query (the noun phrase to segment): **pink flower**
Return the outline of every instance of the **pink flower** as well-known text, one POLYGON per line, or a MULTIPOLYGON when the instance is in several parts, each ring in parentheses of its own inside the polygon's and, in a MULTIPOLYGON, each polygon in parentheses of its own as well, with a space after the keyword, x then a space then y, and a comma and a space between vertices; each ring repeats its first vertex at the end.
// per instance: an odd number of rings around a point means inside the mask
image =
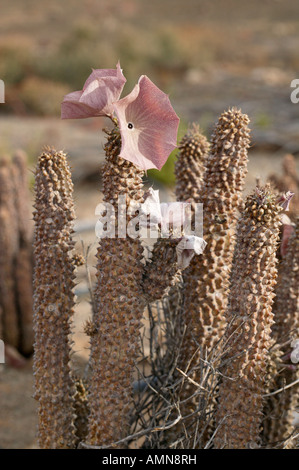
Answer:
POLYGON ((86 81, 83 87, 83 90, 73 92, 65 96, 61 106, 61 119, 75 119, 109 115, 113 114, 113 108, 112 103, 118 100, 120 96, 126 80, 118 63, 115 69, 97 69, 93 71, 86 81))
POLYGON ((113 107, 118 119, 122 140, 121 157, 133 163, 138 167, 145 170, 152 168, 161 169, 172 150, 176 148, 176 143, 179 119, 172 107, 168 96, 157 87, 153 83, 149 78, 143 75, 139 79, 138 83, 130 94, 124 98, 116 102, 113 107))

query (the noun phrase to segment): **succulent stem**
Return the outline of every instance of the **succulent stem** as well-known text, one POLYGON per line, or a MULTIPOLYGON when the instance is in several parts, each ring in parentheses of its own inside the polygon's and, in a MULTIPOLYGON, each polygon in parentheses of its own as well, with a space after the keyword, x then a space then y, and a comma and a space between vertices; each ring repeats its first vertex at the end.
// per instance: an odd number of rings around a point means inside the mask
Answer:
POLYGON ((222 368, 223 376, 219 391, 219 404, 216 415, 216 423, 219 427, 214 443, 217 448, 248 448, 260 446, 260 436, 262 416, 263 396, 265 392, 266 375, 269 358, 269 351, 271 344, 271 328, 274 323, 272 309, 277 273, 276 264, 277 264, 276 253, 279 234, 281 208, 276 201, 276 196, 267 188, 258 188, 247 197, 236 231, 237 237, 230 283, 230 290, 227 314, 228 327, 226 333, 226 347, 225 364, 222 368))
POLYGON ((34 356, 35 397, 38 402, 38 440, 41 448, 71 448, 75 446, 74 423, 74 400, 75 388, 69 365, 71 350, 70 336, 74 302, 74 266, 72 255, 74 244, 72 237, 74 214, 72 195, 73 187, 66 156, 63 152, 57 152, 53 149, 47 148, 39 157, 36 170, 34 219, 35 223, 34 242, 35 267, 34 272, 34 331, 35 335, 34 356))

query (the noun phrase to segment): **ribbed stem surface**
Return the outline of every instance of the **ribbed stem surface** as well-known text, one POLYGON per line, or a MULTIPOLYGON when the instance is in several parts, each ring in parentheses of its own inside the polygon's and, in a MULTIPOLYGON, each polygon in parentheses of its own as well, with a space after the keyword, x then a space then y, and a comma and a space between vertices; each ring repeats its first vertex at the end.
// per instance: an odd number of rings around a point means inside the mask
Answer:
POLYGON ((34 331, 35 335, 34 356, 35 397, 38 402, 38 440, 41 448, 73 448, 75 443, 74 428, 74 411, 73 407, 75 390, 69 363, 71 351, 70 335, 74 303, 74 266, 72 256, 72 251, 74 244, 72 237, 74 214, 72 195, 73 188, 69 167, 64 153, 47 148, 38 159, 36 171, 35 192, 35 204, 34 219, 35 223, 34 242, 35 267, 34 274, 34 331))
POLYGON ((263 395, 265 391, 267 366, 269 361, 269 349, 271 345, 271 328, 274 322, 273 318, 272 307, 277 274, 276 264, 277 264, 276 254, 280 223, 279 216, 281 209, 276 202, 276 196, 267 189, 257 188, 247 199, 237 226, 237 237, 230 284, 230 291, 227 314, 228 328, 226 335, 226 342, 227 353, 225 357, 226 365, 221 369, 224 375, 220 387, 218 408, 216 418, 216 424, 220 426, 214 442, 216 448, 247 448, 260 446, 260 431, 262 416, 263 395))
MULTIPOLYGON (((131 238, 127 235, 123 238, 117 238, 117 234, 119 226, 116 221, 116 238, 106 238, 101 239, 97 254, 97 279, 95 292, 96 310, 93 317, 93 332, 90 338, 91 348, 90 364, 92 372, 89 393, 89 405, 90 409, 88 443, 92 445, 99 445, 110 446, 114 442, 126 437, 129 430, 129 410, 132 403, 132 384, 135 367, 140 351, 140 331, 142 317, 145 304, 142 295, 142 282, 143 266, 141 262, 143 251, 140 240, 131 238)), ((132 200, 138 203, 143 201, 143 186, 142 181, 143 171, 139 170, 131 163, 120 158, 119 154, 121 145, 119 130, 115 127, 108 135, 107 143, 105 147, 106 155, 106 163, 103 174, 104 192, 104 201, 112 203, 115 209, 116 219, 119 212, 117 205, 119 195, 126 195, 126 208, 132 200)), ((125 222, 129 222, 131 216, 127 215, 125 222)))

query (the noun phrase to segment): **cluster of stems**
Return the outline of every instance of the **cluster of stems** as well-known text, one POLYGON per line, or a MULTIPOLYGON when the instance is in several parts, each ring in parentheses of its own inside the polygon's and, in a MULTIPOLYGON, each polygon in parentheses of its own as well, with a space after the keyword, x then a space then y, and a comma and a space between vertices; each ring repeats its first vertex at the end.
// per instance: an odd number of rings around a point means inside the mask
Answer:
POLYGON ((226 314, 228 326, 226 333, 226 345, 227 353, 223 362, 222 370, 223 376, 219 391, 219 403, 216 415, 216 422, 218 430, 214 443, 216 448, 248 448, 260 446, 260 439, 263 403, 263 397, 266 387, 266 376, 269 359, 269 351, 271 344, 271 328, 274 322, 272 309, 277 273, 277 265, 276 253, 279 234, 281 208, 277 202, 277 196, 267 188, 257 188, 247 198, 236 231, 236 242, 230 284, 230 291, 228 305, 226 314))
MULTIPOLYGON (((277 197, 268 186, 255 188, 243 204, 242 195, 247 169, 249 138, 248 117, 235 107, 221 114, 213 133, 210 145, 195 124, 180 141, 175 171, 177 180, 176 200, 192 202, 193 216, 196 203, 203 203, 203 234, 207 247, 201 257, 195 256, 188 267, 181 274, 177 262, 176 247, 179 240, 158 238, 149 258, 145 259, 142 241, 126 233, 119 238, 121 211, 125 215, 127 227, 135 215, 131 208, 144 203, 143 172, 132 163, 121 158, 121 136, 116 119, 112 129, 108 130, 105 148, 106 161, 103 171, 103 201, 112 205, 115 237, 102 236, 98 246, 92 318, 85 329, 90 338, 89 376, 87 382, 73 378, 70 363, 72 350, 70 334, 75 301, 74 292, 76 258, 72 236, 74 218, 73 187, 65 153, 46 148, 39 158, 36 170, 34 223, 34 324, 35 342, 34 365, 35 397, 38 401, 38 435, 40 448, 105 447, 127 448, 130 431, 130 415, 133 409, 133 383, 141 353, 141 330, 147 305, 163 297, 181 275, 180 281, 168 299, 170 308, 177 311, 179 330, 177 336, 180 350, 176 352, 178 373, 173 373, 175 382, 182 370, 189 377, 179 391, 180 414, 188 417, 163 435, 163 442, 169 445, 184 435, 190 443, 202 417, 197 408, 196 394, 202 378, 200 362, 209 358, 221 340, 224 347, 222 361, 216 364, 221 373, 217 403, 212 400, 204 410, 214 416, 216 430, 213 445, 217 448, 248 448, 261 446, 262 414, 270 361, 269 349, 275 344, 283 354, 288 355, 291 340, 298 334, 298 235, 298 221, 289 242, 287 255, 282 261, 273 310, 274 288, 277 281, 277 244, 279 239, 281 206, 277 197), (120 196, 125 206, 119 206, 120 196)), ((284 392, 284 401, 274 398, 271 402, 273 420, 267 421, 268 439, 271 443, 287 439, 291 432, 291 419, 297 395, 291 388, 284 392)), ((14 206, 10 206, 5 194, 13 195, 5 163, 0 168, 0 183, 6 185, 3 194, 0 187, 0 197, 7 203, 0 205, 0 221, 4 222, 22 203, 22 196, 16 197, 14 206)), ((272 385, 277 388, 298 380, 298 371, 285 367, 272 385)), ((20 239, 26 241, 28 237, 25 221, 21 217, 17 227, 20 239)), ((21 278, 29 260, 25 256, 17 264, 21 278)), ((6 259, 15 257, 17 240, 13 239, 6 259)), ((13 177, 16 182, 24 170, 19 159, 13 177)), ((172 351, 167 350, 164 357, 171 364, 172 351)), ((8 273, 9 267, 2 255, 0 261, 8 273)), ((2 242, 8 240, 9 234, 2 230, 2 242)), ((5 284, 7 291, 6 301, 10 303, 9 284, 5 284)), ((12 342, 18 333, 11 328, 12 342)), ((13 310, 10 321, 18 314, 13 310)), ((175 335, 171 332, 172 346, 175 335)), ((7 308, 1 304, 0 312, 7 308)), ((27 245, 22 241, 21 250, 27 245)))

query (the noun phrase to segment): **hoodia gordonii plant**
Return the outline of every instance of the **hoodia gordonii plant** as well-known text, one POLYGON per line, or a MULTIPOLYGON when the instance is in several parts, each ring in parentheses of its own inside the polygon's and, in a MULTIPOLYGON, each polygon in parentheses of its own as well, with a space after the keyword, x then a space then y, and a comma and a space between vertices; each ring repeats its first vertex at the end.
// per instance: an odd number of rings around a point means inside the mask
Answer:
MULTIPOLYGON (((178 267, 176 253, 177 240, 160 239, 155 245, 153 252, 153 263, 155 267, 149 279, 149 291, 152 295, 151 300, 159 299, 166 292, 165 286, 170 284, 170 279, 177 281, 161 302, 156 303, 153 308, 163 312, 163 325, 158 327, 166 333, 163 344, 165 348, 165 354, 161 356, 161 343, 158 349, 157 356, 152 367, 157 376, 157 369, 163 377, 158 395, 154 390, 152 397, 156 414, 156 419, 167 420, 166 428, 158 439, 159 446, 173 445, 184 431, 181 425, 171 426, 173 422, 177 421, 178 413, 178 405, 175 401, 178 396, 179 385, 174 388, 174 382, 178 385, 180 381, 176 369, 184 327, 184 313, 181 308, 184 296, 184 289, 181 283, 181 275, 178 279, 178 267), (169 409, 163 414, 166 402, 170 402, 169 409), (159 281, 158 285, 154 282, 157 277, 159 281)), ((198 208, 194 205, 201 202, 200 192, 203 181, 204 162, 208 155, 209 144, 205 136, 201 134, 198 125, 193 124, 188 130, 179 143, 179 153, 175 168, 177 180, 176 192, 177 200, 191 202, 191 224, 194 231, 194 211, 198 208)), ((146 410, 144 419, 146 423, 149 415, 147 408, 147 400, 144 400, 146 410)), ((162 321, 152 315, 151 319, 153 323, 162 321)), ((148 394, 152 393, 149 388, 148 394)))
POLYGON ((0 241, 1 245, 0 256, 0 302, 3 312, 3 338, 6 344, 14 347, 21 353, 27 356, 31 355, 33 350, 32 307, 32 272, 33 268, 32 249, 32 232, 31 227, 27 167, 27 155, 18 150, 11 160, 0 158, 0 241))
POLYGON ((212 136, 210 149, 205 137, 195 128, 189 131, 180 144, 180 151, 176 165, 177 189, 177 198, 184 197, 203 204, 203 226, 204 238, 207 243, 203 256, 199 258, 193 258, 183 273, 183 312, 184 330, 178 363, 179 369, 194 381, 187 380, 180 393, 180 412, 184 420, 184 427, 180 424, 167 432, 167 442, 183 438, 187 445, 195 440, 195 433, 198 433, 198 422, 194 413, 198 406, 194 398, 201 382, 200 372, 199 351, 203 354, 202 359, 206 359, 207 355, 222 337, 226 323, 225 314, 228 292, 228 283, 233 251, 233 231, 247 171, 247 155, 249 144, 249 118, 235 107, 221 114, 212 136), (193 184, 187 184, 189 175, 193 184), (194 171, 196 178, 192 176, 194 171), (189 415, 190 419, 184 419, 189 415))
POLYGON ((194 124, 193 125, 182 138, 178 145, 179 151, 178 157, 175 165, 176 185, 175 191, 176 193, 176 199, 179 201, 184 201, 191 200, 197 203, 201 203, 201 189, 203 185, 204 164, 209 152, 210 145, 205 136, 201 133, 198 125, 194 124))
POLYGON ((106 161, 103 173, 104 216, 107 224, 102 227, 98 249, 92 320, 86 326, 91 348, 89 367, 83 381, 71 374, 69 362, 71 352, 70 323, 73 314, 75 257, 73 253, 72 229, 73 219, 72 185, 64 154, 47 148, 39 159, 36 172, 35 233, 34 320, 35 342, 34 373, 39 416, 39 443, 41 448, 97 448, 126 447, 142 435, 148 437, 143 447, 186 447, 186 442, 194 447, 216 447, 243 448, 260 446, 260 438, 262 394, 267 394, 266 374, 267 354, 272 343, 269 333, 274 319, 271 310, 276 273, 276 242, 279 230, 279 202, 268 188, 258 188, 247 200, 234 238, 234 226, 245 175, 249 141, 248 118, 235 108, 223 113, 213 135, 210 153, 206 141, 194 127, 182 141, 176 170, 178 181, 177 198, 204 203, 204 228, 209 248, 200 261, 193 258, 188 270, 192 248, 186 242, 187 236, 177 237, 174 227, 176 213, 168 215, 169 202, 152 211, 158 221, 153 223, 148 205, 158 201, 157 191, 143 189, 143 172, 152 167, 161 168, 175 144, 178 120, 166 96, 146 77, 141 78, 131 94, 120 101, 119 96, 125 80, 118 64, 116 70, 94 70, 82 89, 65 97, 62 108, 63 117, 109 116, 115 126, 107 132, 106 161), (155 242, 150 260, 145 258, 138 234, 139 229, 157 225, 162 236, 166 221, 170 227, 170 237, 155 242), (145 368, 152 367, 149 377, 136 367, 140 356, 140 329, 146 304, 149 312, 150 328, 144 330, 144 338, 150 329, 149 360, 145 368), (164 294, 180 268, 185 270, 172 295, 153 307, 148 303, 164 294), (210 380, 221 377, 219 398, 215 403, 210 380), (212 439, 205 441, 209 415, 217 425, 212 439), (136 224, 135 215, 137 210, 147 217, 136 224), (185 321, 182 349, 180 331, 182 317, 185 321), (145 384, 145 391, 150 389, 156 400, 140 390, 145 384), (221 342, 220 353, 214 361, 217 342, 221 342), (144 380, 133 383, 135 373, 144 380), (208 395, 213 396, 207 406, 203 403, 208 395), (232 250, 236 240, 235 256, 232 264, 232 250), (190 407, 184 405, 191 396, 190 407), (133 387, 137 398, 132 401, 133 387), (168 302, 169 312, 162 308, 168 302), (169 437, 166 431, 176 431, 169 437), (204 420, 205 429, 199 429, 204 420))
MULTIPOLYGON (((205 136, 200 133, 198 125, 194 124, 183 137, 179 144, 179 155, 175 167, 175 171, 177 180, 176 191, 177 201, 192 203, 191 204, 192 211, 194 211, 194 203, 200 203, 200 190, 203 181, 202 177, 204 169, 204 161, 207 156, 209 148, 209 144, 205 136)), ((177 261, 177 257, 176 248, 178 244, 178 240, 174 237, 169 239, 162 238, 158 240, 153 249, 151 258, 145 268, 144 285, 148 300, 150 302, 161 299, 167 292, 167 288, 174 284, 182 267, 177 261)), ((191 228, 194 229, 194 220, 191 228)))
MULTIPOLYGON (((172 150, 176 147, 176 137, 179 120, 172 108, 168 97, 146 77, 142 76, 132 92, 124 99, 118 100, 125 80, 118 64, 116 70, 95 70, 85 84, 82 91, 73 93, 65 97, 62 107, 62 118, 72 118, 102 115, 110 117, 115 126, 111 131, 107 131, 108 139, 105 147, 106 163, 103 173, 103 190, 107 227, 113 222, 113 236, 104 231, 100 235, 101 239, 97 255, 97 281, 95 291, 95 307, 92 320, 87 329, 90 335, 91 352, 90 356, 91 376, 89 387, 89 406, 88 435, 86 441, 82 446, 126 446, 126 439, 129 429, 129 410, 132 403, 132 382, 139 351, 140 342, 139 333, 144 308, 150 296, 147 282, 155 268, 153 258, 148 262, 145 269, 142 263, 143 251, 140 239, 129 231, 129 226, 134 218, 136 208, 139 208, 144 199, 142 178, 145 170, 149 168, 161 168, 172 150)), ((160 283, 156 276, 155 283, 160 283)), ((152 198, 154 192, 149 192, 152 198)))
MULTIPOLYGON (((201 194, 200 194, 203 183, 204 163, 208 156, 210 145, 207 139, 200 131, 199 125, 198 126, 195 122, 187 131, 180 141, 178 146, 179 150, 178 156, 175 165, 176 184, 175 191, 177 201, 189 201, 191 204, 191 213, 192 217, 191 228, 195 229, 195 222, 194 218, 196 209, 195 204, 201 203, 201 194)), ((177 305, 173 305, 173 311, 181 312, 177 305)), ((170 293, 168 299, 171 305, 173 300, 170 293)), ((164 270, 169 269, 170 263, 165 264, 164 270)), ((182 303, 184 295, 182 291, 180 297, 182 303)), ((174 289, 172 293, 174 294, 175 298, 178 298, 174 289)))
POLYGON ((175 282, 179 271, 179 267, 177 261, 176 247, 179 241, 176 238, 172 239, 159 238, 154 245, 150 258, 146 263, 144 270, 143 281, 143 287, 145 296, 148 303, 161 299, 168 291, 168 290, 175 282))
POLYGON ((33 348, 33 338, 32 317, 33 303, 32 299, 33 289, 33 267, 32 244, 32 233, 30 221, 30 193, 28 189, 27 162, 27 156, 22 151, 17 151, 13 158, 12 174, 14 183, 15 193, 15 203, 18 216, 19 248, 19 253, 15 262, 16 278, 16 295, 19 314, 20 342, 19 350, 26 355, 32 354, 33 348))
POLYGON ((72 238, 74 211, 72 196, 73 187, 70 172, 65 154, 47 147, 39 157, 36 169, 34 223, 35 221, 34 244, 35 267, 34 272, 34 331, 35 335, 34 352, 34 366, 35 398, 38 402, 38 439, 40 448, 73 448, 75 443, 74 412, 73 408, 75 389, 69 364, 71 349, 70 336, 74 302, 74 262, 72 256, 72 252, 74 245, 72 238))
POLYGON ((151 215, 159 221, 158 228, 158 239, 154 245, 152 250, 150 259, 147 260, 144 270, 143 283, 144 294, 148 302, 158 300, 168 293, 170 287, 174 285, 180 276, 180 272, 186 269, 194 255, 203 253, 206 243, 201 237, 191 234, 197 232, 192 227, 192 204, 181 202, 170 202, 160 204, 158 191, 153 191, 151 187, 147 194, 145 202, 142 209, 146 214, 148 210, 151 215))
POLYGON ((12 173, 12 166, 8 159, 4 158, 0 162, 0 240, 1 245, 0 254, 0 304, 2 307, 2 321, 3 339, 5 343, 17 348, 19 347, 20 338, 19 325, 15 287, 15 268, 16 262, 19 252, 18 214, 14 202, 15 191, 12 173))
MULTIPOLYGON (((87 443, 93 445, 109 445, 127 436, 129 423, 128 417, 132 391, 132 377, 135 370, 134 366, 139 356, 139 334, 144 306, 142 294, 142 280, 143 266, 141 262, 143 250, 139 239, 133 239, 127 236, 119 239, 116 232, 116 238, 102 238, 97 253, 97 281, 95 291, 95 301, 96 307, 93 317, 93 331, 90 337, 90 359, 91 375, 89 395, 89 406, 90 410, 87 443)), ((121 140, 118 128, 116 128, 108 134, 108 140, 105 147, 106 153, 106 163, 103 173, 103 186, 104 200, 115 205, 117 220, 117 197, 122 194, 126 195, 127 205, 131 200, 142 202, 143 198, 142 181, 143 171, 136 168, 132 163, 120 158, 121 140)), ((116 225, 116 231, 120 228, 116 225)))
POLYGON ((291 154, 286 154, 283 159, 282 164, 282 171, 277 174, 270 175, 269 182, 280 192, 292 191, 294 195, 292 199, 292 203, 289 208, 288 215, 292 221, 295 220, 298 215, 299 207, 299 177, 296 166, 296 161, 295 157, 291 154))
POLYGON ((272 309, 277 273, 277 265, 276 253, 279 234, 281 205, 277 202, 277 196, 268 187, 264 188, 257 187, 247 198, 236 231, 236 244, 231 275, 229 300, 226 316, 228 327, 225 335, 227 352, 221 370, 223 374, 219 392, 219 403, 216 415, 217 432, 214 442, 215 448, 250 448, 260 446, 260 437, 262 416, 263 398, 265 391, 267 366, 269 359, 269 349, 271 345, 271 328, 274 323, 272 309))
POLYGON ((294 420, 295 418, 295 413, 299 406, 299 390, 298 381, 299 377, 298 364, 298 356, 297 358, 299 347, 299 218, 297 218, 296 223, 289 238, 287 251, 281 262, 276 290, 276 296, 273 308, 275 324, 273 328, 273 338, 281 353, 281 362, 279 365, 279 372, 276 376, 269 395, 267 399, 267 415, 264 422, 264 438, 267 445, 283 447, 282 446, 286 445, 290 447, 294 446, 296 441, 292 439, 292 434, 295 430, 294 420))
MULTIPOLYGON (((232 108, 222 114, 219 119, 211 138, 211 146, 209 155, 205 162, 205 170, 203 178, 203 184, 199 192, 199 198, 203 206, 203 224, 204 238, 207 244, 203 257, 193 259, 183 275, 184 283, 185 302, 184 309, 187 329, 182 349, 181 368, 186 369, 186 358, 190 358, 200 344, 203 351, 211 349, 221 338, 225 325, 225 313, 228 290, 228 282, 234 243, 232 235, 238 208, 240 204, 247 170, 247 155, 249 144, 249 118, 239 110, 232 108)), ((184 159, 183 152, 180 157, 184 159)))
MULTIPOLYGON (((201 258, 193 258, 189 266, 183 273, 183 291, 184 295, 183 314, 185 329, 178 366, 185 373, 192 374, 192 378, 197 384, 201 383, 200 359, 206 359, 223 335, 226 323, 225 313, 227 304, 229 278, 231 266, 234 242, 233 234, 237 212, 240 204, 247 170, 247 155, 249 144, 249 118, 238 109, 233 108, 221 114, 211 138, 211 148, 208 156, 204 161, 205 168, 202 185, 198 190, 198 197, 203 206, 203 236, 207 244, 204 254, 201 258)), ((181 391, 181 412, 183 416, 191 415, 190 423, 185 422, 189 437, 193 435, 198 424, 193 414, 196 408, 194 400, 188 399, 197 391, 197 386, 188 380, 181 391)), ((181 152, 180 159, 184 160, 185 154, 181 152)))

